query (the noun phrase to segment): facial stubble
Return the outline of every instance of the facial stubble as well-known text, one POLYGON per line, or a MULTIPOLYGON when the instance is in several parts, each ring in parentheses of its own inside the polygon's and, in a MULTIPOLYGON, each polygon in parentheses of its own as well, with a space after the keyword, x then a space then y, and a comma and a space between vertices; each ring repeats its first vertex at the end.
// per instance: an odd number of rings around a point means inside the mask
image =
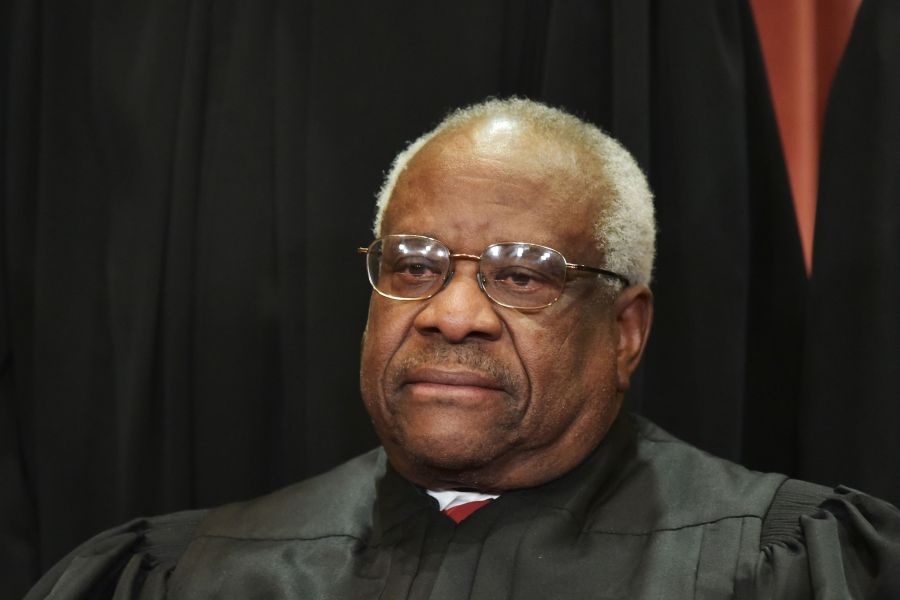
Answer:
MULTIPOLYGON (((516 446, 519 442, 516 438, 527 411, 529 386, 526 378, 516 373, 499 359, 486 352, 477 341, 461 344, 436 343, 416 349, 388 364, 381 383, 387 430, 378 432, 383 436, 389 436, 394 444, 408 452, 409 459, 418 464, 446 468, 472 468, 495 459, 498 448, 489 447, 504 439, 506 445, 516 446), (480 439, 480 448, 473 444, 440 453, 437 448, 426 443, 422 448, 415 440, 418 432, 408 418, 412 408, 405 404, 404 387, 410 379, 410 373, 419 368, 432 368, 464 371, 481 375, 497 384, 503 393, 489 402, 503 402, 498 410, 488 410, 486 420, 478 425, 483 435, 468 438, 480 439), (471 459, 459 460, 462 455, 470 455, 471 459), (452 459, 451 454, 458 458, 452 459)), ((437 408, 444 404, 440 398, 434 398, 432 408, 437 408)), ((452 401, 448 401, 442 408, 454 410, 452 401)), ((459 431, 459 440, 465 440, 467 431, 459 431)))

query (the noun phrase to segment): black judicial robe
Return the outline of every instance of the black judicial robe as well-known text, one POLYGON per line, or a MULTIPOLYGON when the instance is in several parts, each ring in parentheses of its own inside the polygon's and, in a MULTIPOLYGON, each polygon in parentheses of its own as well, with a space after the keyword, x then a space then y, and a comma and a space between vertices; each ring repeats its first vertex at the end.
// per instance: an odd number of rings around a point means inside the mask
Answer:
POLYGON ((589 459, 560 479, 537 488, 508 492, 458 525, 439 513, 435 500, 391 470, 381 449, 367 453, 323 475, 245 503, 133 521, 89 540, 46 574, 26 598, 80 599, 84 598, 357 599, 595 599, 768 598, 803 599, 900 598, 900 513, 891 505, 847 488, 829 489, 777 475, 756 473, 709 455, 675 439, 643 419, 623 415, 589 459))

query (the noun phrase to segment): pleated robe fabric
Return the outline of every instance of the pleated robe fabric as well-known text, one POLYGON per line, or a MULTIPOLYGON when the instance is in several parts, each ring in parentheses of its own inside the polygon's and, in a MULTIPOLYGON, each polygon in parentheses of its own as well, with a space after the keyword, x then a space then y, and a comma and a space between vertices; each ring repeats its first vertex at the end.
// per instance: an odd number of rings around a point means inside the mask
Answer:
POLYGON ((801 599, 894 598, 900 593, 900 512, 890 505, 844 487, 833 490, 771 474, 757 473, 697 451, 644 420, 623 416, 588 460, 560 479, 536 488, 505 493, 458 525, 441 513, 433 499, 390 469, 381 450, 372 451, 324 475, 250 502, 230 505, 208 512, 193 512, 135 521, 90 541, 59 564, 28 597, 74 600, 83 598, 386 599, 629 599, 686 598, 801 599))

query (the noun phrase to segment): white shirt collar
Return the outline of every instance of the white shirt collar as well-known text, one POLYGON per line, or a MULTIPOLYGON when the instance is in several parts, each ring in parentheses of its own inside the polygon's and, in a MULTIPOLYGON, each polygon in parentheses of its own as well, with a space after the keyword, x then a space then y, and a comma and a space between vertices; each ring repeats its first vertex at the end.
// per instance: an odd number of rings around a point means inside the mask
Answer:
POLYGON ((485 494, 474 492, 453 490, 435 491, 430 489, 425 491, 431 496, 437 500, 442 511, 469 502, 492 499, 496 499, 500 495, 490 494, 485 494))

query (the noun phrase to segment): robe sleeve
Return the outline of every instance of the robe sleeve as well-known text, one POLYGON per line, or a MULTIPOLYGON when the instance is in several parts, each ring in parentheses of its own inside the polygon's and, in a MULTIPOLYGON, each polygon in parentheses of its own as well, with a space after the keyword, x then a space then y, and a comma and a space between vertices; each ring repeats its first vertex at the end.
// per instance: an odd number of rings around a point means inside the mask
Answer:
POLYGON ((814 598, 818 600, 877 599, 900 598, 900 511, 888 503, 843 486, 831 490, 817 485, 789 479, 779 489, 764 520, 761 536, 761 557, 756 576, 760 598, 814 598))
POLYGON ((26 596, 25 600, 49 599, 58 600, 78 600, 114 598, 118 600, 136 599, 155 600, 165 597, 168 579, 177 561, 190 541, 195 528, 207 511, 199 510, 171 514, 158 517, 137 519, 99 534, 78 547, 61 560, 42 577, 26 596))

